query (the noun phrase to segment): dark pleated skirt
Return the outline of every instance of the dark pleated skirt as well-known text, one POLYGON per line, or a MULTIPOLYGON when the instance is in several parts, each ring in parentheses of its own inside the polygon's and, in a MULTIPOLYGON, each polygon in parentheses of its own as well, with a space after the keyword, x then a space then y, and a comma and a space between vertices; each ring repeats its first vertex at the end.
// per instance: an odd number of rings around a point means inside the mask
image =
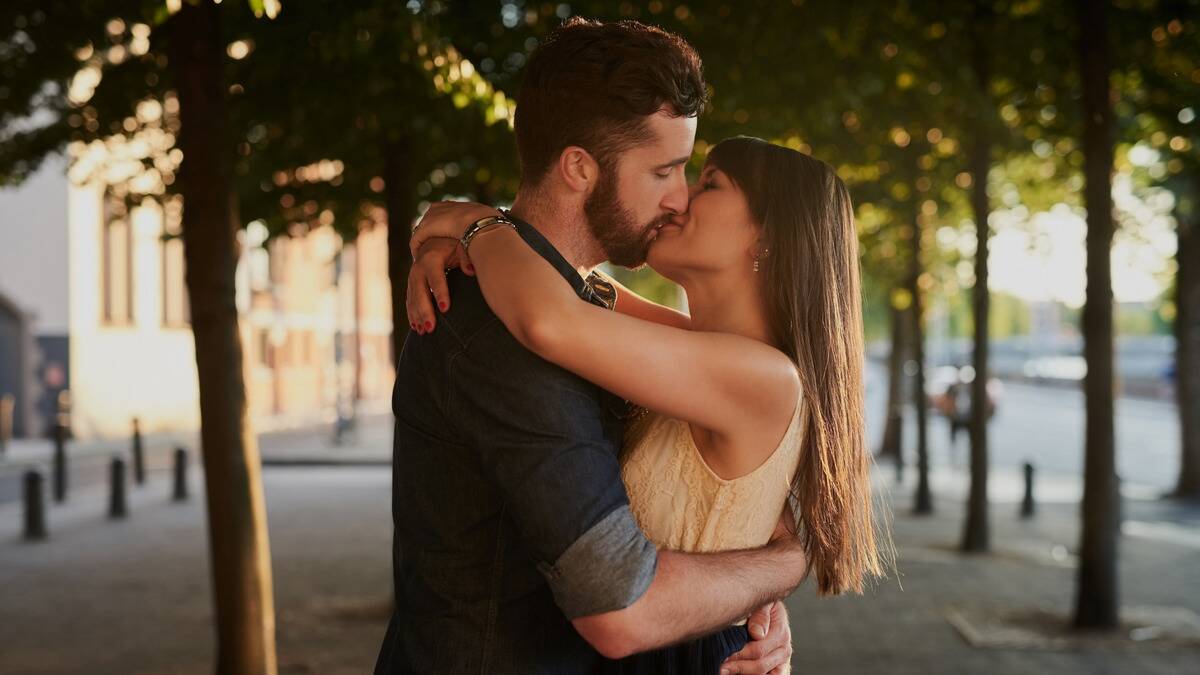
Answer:
POLYGON ((743 648, 750 640, 746 624, 729 627, 719 632, 688 642, 662 649, 633 655, 620 660, 606 660, 599 672, 605 675, 718 675, 720 666, 727 658, 743 648))

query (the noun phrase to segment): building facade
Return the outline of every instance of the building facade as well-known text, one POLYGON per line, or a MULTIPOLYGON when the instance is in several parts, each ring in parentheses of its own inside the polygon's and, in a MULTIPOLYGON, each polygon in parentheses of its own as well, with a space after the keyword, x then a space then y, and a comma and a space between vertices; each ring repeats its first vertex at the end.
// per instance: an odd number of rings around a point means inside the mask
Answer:
MULTIPOLYGON (((71 431, 80 438, 126 435, 135 416, 144 432, 189 430, 199 427, 198 396, 194 344, 188 320, 182 241, 178 237, 179 205, 148 198, 130 206, 91 171, 83 181, 75 174, 78 156, 68 171, 66 160, 51 161, 19 188, 0 191, 0 393, 14 396, 14 435, 35 436, 46 433, 54 422, 58 406, 69 402, 71 431)), ((241 249, 236 281, 249 411, 258 430, 332 421, 339 408, 386 409, 393 375, 390 347, 390 286, 387 279, 386 226, 380 217, 351 244, 326 227, 268 239, 264 227, 254 222, 240 233, 241 249)))

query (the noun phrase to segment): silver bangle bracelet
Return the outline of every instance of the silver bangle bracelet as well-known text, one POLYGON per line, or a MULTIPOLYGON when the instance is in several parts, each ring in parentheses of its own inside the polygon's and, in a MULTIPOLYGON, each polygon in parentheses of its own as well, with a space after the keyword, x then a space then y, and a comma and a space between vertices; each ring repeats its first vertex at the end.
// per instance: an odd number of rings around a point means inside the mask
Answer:
POLYGON ((465 252, 469 250, 470 244, 476 236, 497 226, 506 226, 512 228, 515 232, 517 229, 516 224, 506 217, 501 215, 489 216, 479 220, 470 225, 464 233, 461 239, 461 244, 465 252))

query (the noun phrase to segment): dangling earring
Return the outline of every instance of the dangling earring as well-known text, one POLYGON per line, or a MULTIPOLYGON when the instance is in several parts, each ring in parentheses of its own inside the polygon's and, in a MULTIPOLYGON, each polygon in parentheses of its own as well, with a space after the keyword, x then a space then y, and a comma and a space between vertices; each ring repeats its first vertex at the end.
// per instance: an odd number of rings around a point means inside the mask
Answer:
POLYGON ((756 253, 753 259, 753 271, 757 274, 760 270, 760 258, 765 257, 769 254, 769 248, 763 250, 761 254, 756 253))

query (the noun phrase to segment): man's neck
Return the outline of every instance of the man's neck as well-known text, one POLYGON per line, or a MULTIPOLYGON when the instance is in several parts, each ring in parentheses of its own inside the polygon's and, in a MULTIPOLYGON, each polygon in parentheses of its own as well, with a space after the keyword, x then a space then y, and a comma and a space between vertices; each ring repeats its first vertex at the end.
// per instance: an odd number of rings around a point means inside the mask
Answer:
POLYGON ((522 189, 518 191, 511 210, 514 215, 529 223, 584 277, 595 267, 606 260, 603 250, 591 235, 583 210, 566 208, 541 194, 522 189))

